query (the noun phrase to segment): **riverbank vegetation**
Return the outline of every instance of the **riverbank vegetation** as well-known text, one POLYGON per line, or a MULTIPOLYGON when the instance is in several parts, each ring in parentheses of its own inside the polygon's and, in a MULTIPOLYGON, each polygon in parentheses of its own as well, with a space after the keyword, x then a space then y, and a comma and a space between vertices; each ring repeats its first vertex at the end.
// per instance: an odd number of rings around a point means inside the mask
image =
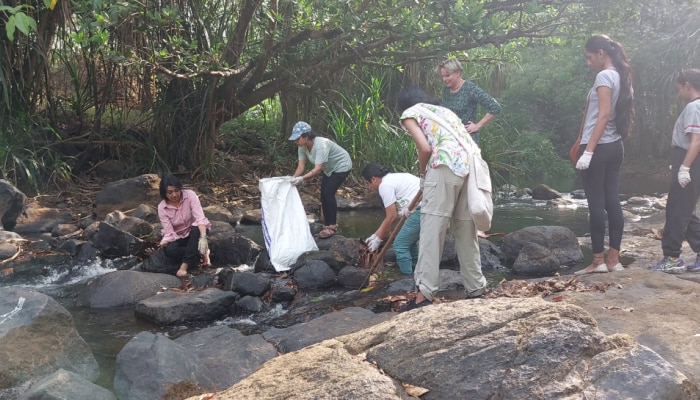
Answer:
POLYGON ((700 67, 698 1, 690 0, 609 1, 605 0, 486 1, 409 1, 207 0, 156 2, 106 2, 90 0, 9 0, 0 6, 0 174, 17 186, 38 191, 71 183, 76 177, 97 174, 108 164, 113 178, 170 171, 204 180, 241 179, 237 171, 257 170, 257 174, 288 174, 295 162, 295 150, 286 139, 292 125, 302 118, 347 149, 358 166, 375 161, 399 171, 416 172, 414 147, 398 126, 392 98, 402 85, 419 84, 438 96, 442 86, 435 69, 436 61, 450 55, 465 61, 465 77, 476 81, 505 105, 502 114, 482 132, 482 149, 497 182, 525 183, 569 178, 573 172, 564 157, 578 130, 585 96, 592 79, 586 68, 581 44, 592 33, 604 32, 625 45, 632 59, 637 101, 637 117, 633 135, 626 143, 626 165, 647 170, 656 160, 665 160, 670 146, 670 130, 677 111, 674 80, 680 68, 700 67))

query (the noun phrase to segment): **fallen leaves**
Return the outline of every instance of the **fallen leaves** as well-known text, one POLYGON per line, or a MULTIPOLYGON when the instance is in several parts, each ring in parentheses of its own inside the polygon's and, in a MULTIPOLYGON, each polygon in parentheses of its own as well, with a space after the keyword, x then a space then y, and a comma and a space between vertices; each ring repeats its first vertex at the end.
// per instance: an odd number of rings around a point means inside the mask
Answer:
MULTIPOLYGON (((558 276, 540 281, 532 282, 521 280, 506 281, 485 295, 486 298, 491 298, 506 297, 513 298, 534 297, 538 296, 545 297, 558 293, 567 291, 582 292, 598 291, 604 292, 610 287, 611 283, 597 284, 587 284, 575 277, 563 280, 558 276)), ((552 298, 552 302, 558 302, 564 300, 564 295, 558 295, 552 298)))

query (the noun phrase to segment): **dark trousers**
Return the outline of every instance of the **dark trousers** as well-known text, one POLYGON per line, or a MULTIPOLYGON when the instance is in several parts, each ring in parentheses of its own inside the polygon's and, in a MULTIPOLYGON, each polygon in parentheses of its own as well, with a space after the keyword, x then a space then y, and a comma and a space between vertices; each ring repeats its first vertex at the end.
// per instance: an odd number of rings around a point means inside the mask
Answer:
MULTIPOLYGON (((609 234, 609 247, 618 250, 620 249, 624 225, 624 221, 619 196, 619 179, 622 162, 624 158, 624 147, 622 141, 597 145, 591 160, 589 168, 580 172, 589 208, 589 227, 593 253, 595 254, 604 252, 605 223, 607 219, 609 234)), ((580 156, 585 149, 585 145, 582 145, 579 151, 580 156)))
POLYGON ((345 172, 335 172, 328 176, 322 173, 321 192, 321 202, 324 221, 324 225, 335 225, 337 221, 337 203, 335 195, 337 191, 349 174, 349 170, 345 172))
POLYGON ((186 264, 190 267, 194 267, 200 262, 201 256, 198 250, 198 241, 200 237, 200 232, 197 226, 193 226, 190 230, 190 234, 187 238, 179 239, 167 245, 164 250, 165 255, 186 264))
POLYGON ((700 252, 700 219, 696 214, 696 207, 700 194, 700 162, 696 159, 690 167, 691 182, 684 188, 679 185, 677 176, 679 168, 686 154, 686 149, 674 147, 672 163, 671 180, 666 208, 666 221, 664 227, 662 242, 662 248, 664 256, 678 257, 681 253, 682 242, 685 238, 694 252, 700 252))

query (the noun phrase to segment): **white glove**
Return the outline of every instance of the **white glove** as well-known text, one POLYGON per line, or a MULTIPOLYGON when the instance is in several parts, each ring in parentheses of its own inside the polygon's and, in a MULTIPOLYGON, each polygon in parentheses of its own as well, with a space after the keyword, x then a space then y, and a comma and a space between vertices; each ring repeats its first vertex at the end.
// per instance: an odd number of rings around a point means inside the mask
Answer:
POLYGON ((298 176, 291 179, 291 184, 296 186, 302 184, 303 184, 304 180, 302 176, 298 176))
POLYGON ((678 176, 678 181, 681 187, 684 188, 691 182, 690 172, 690 168, 682 165, 679 167, 678 176))
POLYGON ((586 151, 585 150, 579 159, 576 164, 576 169, 583 170, 588 169, 593 155, 593 152, 586 151))
POLYGON ((408 218, 413 212, 413 210, 409 210, 408 204, 400 210, 399 215, 401 217, 408 218))
POLYGON ((383 241, 383 240, 374 234, 373 233, 370 237, 365 240, 365 243, 370 251, 373 252, 377 250, 383 241))
POLYGON ((203 236, 199 238, 198 243, 198 250, 200 254, 204 256, 206 253, 208 249, 208 241, 206 237, 207 236, 203 236))

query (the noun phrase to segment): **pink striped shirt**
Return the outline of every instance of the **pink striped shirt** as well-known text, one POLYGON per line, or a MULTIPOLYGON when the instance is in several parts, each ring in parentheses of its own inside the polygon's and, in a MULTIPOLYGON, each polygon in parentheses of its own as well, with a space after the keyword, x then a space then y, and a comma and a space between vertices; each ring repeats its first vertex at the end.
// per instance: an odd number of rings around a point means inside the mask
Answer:
POLYGON ((191 227, 196 226, 204 225, 207 229, 211 229, 211 223, 205 216, 199 199, 195 192, 184 188, 181 192, 181 201, 179 206, 168 205, 164 199, 158 204, 158 214, 162 227, 162 241, 170 243, 176 240, 189 237, 191 227))

